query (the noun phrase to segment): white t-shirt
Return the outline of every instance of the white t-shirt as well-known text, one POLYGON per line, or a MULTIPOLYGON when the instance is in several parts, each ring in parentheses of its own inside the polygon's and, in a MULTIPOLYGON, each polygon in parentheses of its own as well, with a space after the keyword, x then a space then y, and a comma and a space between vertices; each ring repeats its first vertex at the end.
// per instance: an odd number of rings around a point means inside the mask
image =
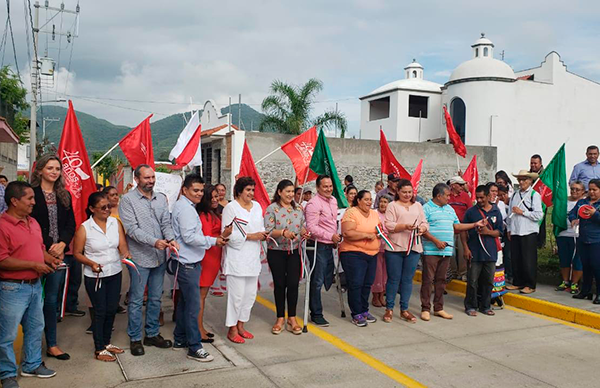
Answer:
MULTIPOLYGON (((101 229, 91 217, 82 224, 86 232, 86 240, 84 248, 84 253, 86 257, 102 266, 102 271, 99 275, 100 278, 116 275, 122 271, 120 255, 118 248, 119 242, 119 221, 112 216, 107 218, 106 233, 101 229)), ((84 266, 84 276, 94 278, 98 276, 89 266, 84 266)))
MULTIPOLYGON (((558 237, 572 237, 570 238, 578 237, 578 235, 573 228, 570 221, 567 218, 567 229, 561 232, 558 237)), ((570 201, 569 199, 567 206, 567 213, 566 217, 568 214, 575 206, 577 202, 578 201, 570 201)))

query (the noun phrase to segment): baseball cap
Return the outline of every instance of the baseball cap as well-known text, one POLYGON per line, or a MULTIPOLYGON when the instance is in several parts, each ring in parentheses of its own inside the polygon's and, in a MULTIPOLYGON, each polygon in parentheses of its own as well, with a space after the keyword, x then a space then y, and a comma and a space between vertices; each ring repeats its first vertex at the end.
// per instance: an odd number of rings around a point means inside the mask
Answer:
POLYGON ((393 174, 388 174, 388 178, 387 176, 388 181, 391 181, 395 182, 400 180, 400 178, 394 174, 392 173, 393 174))
POLYGON ((454 176, 449 180, 450 184, 454 184, 457 183, 462 185, 467 183, 462 177, 458 176, 454 176))

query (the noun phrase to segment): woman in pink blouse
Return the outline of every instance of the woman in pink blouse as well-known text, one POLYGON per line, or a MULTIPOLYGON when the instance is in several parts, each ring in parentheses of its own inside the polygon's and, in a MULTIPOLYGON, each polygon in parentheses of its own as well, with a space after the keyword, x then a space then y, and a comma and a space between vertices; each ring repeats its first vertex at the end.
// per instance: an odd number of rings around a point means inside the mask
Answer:
MULTIPOLYGON (((372 305, 375 307, 384 307, 386 303, 384 295, 385 293, 385 288, 387 280, 387 274, 385 262, 385 243, 382 239, 377 259, 377 263, 375 279, 372 288, 372 305)), ((383 228, 383 232, 387 234, 387 230, 385 226, 385 214, 388 204, 393 200, 386 195, 385 195, 380 198, 377 210, 381 224, 383 228)))
POLYGON ((410 181, 403 179, 398 182, 398 188, 395 196, 395 200, 388 205, 385 215, 385 224, 393 249, 386 247, 385 257, 388 279, 386 285, 386 311, 383 318, 384 322, 392 322, 396 293, 400 292, 400 317, 412 323, 416 323, 416 317, 408 311, 409 302, 412 291, 412 282, 420 255, 423 251, 421 240, 421 235, 429 229, 421 204, 414 202, 413 188, 410 181))

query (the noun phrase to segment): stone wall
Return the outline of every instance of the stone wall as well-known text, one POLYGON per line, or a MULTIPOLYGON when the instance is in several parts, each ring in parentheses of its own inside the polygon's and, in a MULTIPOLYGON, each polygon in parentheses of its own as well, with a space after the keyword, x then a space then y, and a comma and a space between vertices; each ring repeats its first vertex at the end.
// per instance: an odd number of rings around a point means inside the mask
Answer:
MULTIPOLYGON (((437 183, 446 181, 457 173, 457 165, 456 158, 452 145, 427 143, 389 142, 391 150, 403 166, 412 174, 420 159, 424 159, 422 177, 419 194, 425 198, 430 198, 433 186, 437 183)), ((370 140, 327 138, 341 181, 348 174, 352 175, 357 188, 372 190, 377 180, 383 179, 380 173, 380 151, 379 140, 370 140)), ((278 151, 257 166, 260 175, 270 196, 281 179, 295 179, 294 172, 290 161, 282 151, 278 151)), ((473 155, 477 155, 480 184, 493 180, 496 169, 496 147, 467 146, 468 153, 466 158, 460 158, 460 167, 464 171, 467 167, 473 155)), ((255 161, 257 161, 292 138, 294 136, 270 133, 246 132, 246 140, 255 161)), ((314 189, 314 182, 309 186, 314 189)))

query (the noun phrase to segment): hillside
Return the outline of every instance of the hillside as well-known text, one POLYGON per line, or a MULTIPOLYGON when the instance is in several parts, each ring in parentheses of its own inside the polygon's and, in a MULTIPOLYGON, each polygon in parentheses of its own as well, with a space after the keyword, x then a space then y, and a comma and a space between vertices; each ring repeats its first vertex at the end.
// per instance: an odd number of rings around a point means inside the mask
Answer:
MULTIPOLYGON (((131 130, 130 127, 112 124, 108 121, 80 111, 76 112, 79 123, 89 155, 95 152, 105 152, 131 130)), ((176 142, 178 136, 185 124, 182 114, 175 114, 155 121, 151 121, 151 126, 153 137, 154 154, 157 159, 164 159, 176 142)), ((43 109, 43 117, 50 118, 59 118, 60 122, 46 122, 46 134, 50 142, 59 143, 67 111, 63 106, 45 105, 43 109)), ((246 104, 241 104, 241 127, 246 130, 257 129, 264 116, 246 104)), ((232 104, 232 123, 238 126, 238 104, 232 104)), ((37 137, 41 140, 42 132, 42 109, 38 113, 38 122, 40 126, 37 137)), ((223 114, 228 112, 229 106, 221 109, 223 114)), ((189 112, 185 116, 190 117, 189 112)))

